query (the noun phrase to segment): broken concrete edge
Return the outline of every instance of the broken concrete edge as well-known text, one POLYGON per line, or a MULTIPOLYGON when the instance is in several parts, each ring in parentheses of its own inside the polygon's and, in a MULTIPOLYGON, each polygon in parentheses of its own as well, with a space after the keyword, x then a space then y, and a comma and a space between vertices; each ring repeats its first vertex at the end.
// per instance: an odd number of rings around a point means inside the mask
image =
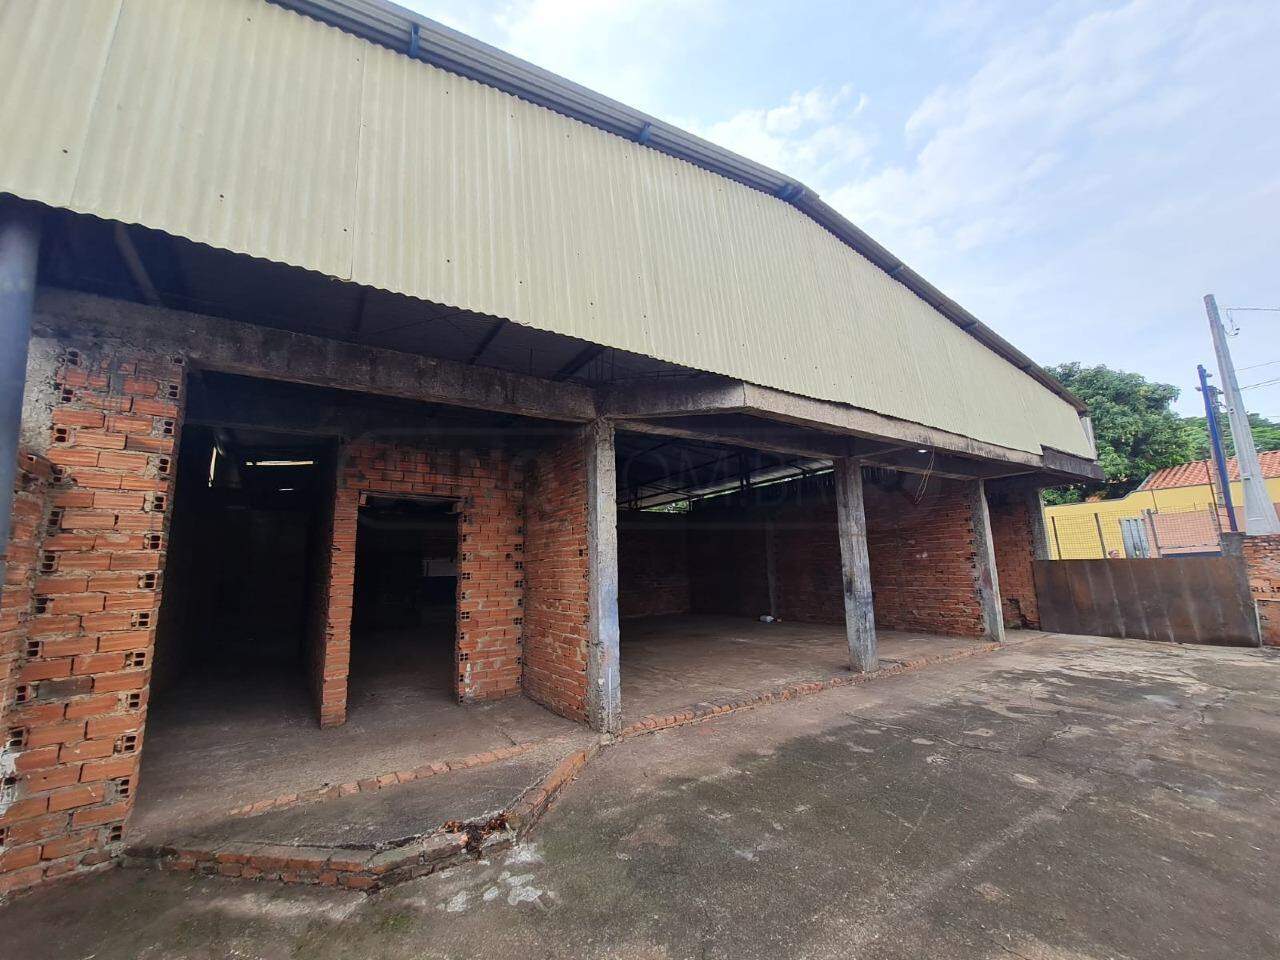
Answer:
MULTIPOLYGON (((379 850, 300 846, 250 842, 227 842, 204 850, 183 846, 134 847, 127 850, 121 861, 121 866, 156 866, 169 871, 338 887, 371 892, 391 884, 422 876, 475 857, 478 852, 472 834, 465 830, 443 830, 395 847, 379 850)), ((487 850, 496 846, 486 838, 479 848, 487 850)))
POLYGON ((235 807, 228 812, 231 817, 250 817, 277 810, 367 792, 372 792, 393 786, 514 758, 550 741, 542 740, 526 742, 463 757, 428 762, 409 770, 390 772, 338 784, 327 784, 317 788, 282 795, 235 807))
POLYGON ((507 824, 517 838, 524 838, 548 810, 565 786, 574 780, 589 761, 596 756, 609 739, 602 738, 568 755, 547 775, 524 792, 506 812, 507 824))
POLYGON ((1000 642, 988 641, 958 650, 929 657, 912 658, 865 673, 850 673, 819 680, 794 683, 733 700, 708 703, 673 714, 647 716, 624 726, 616 739, 621 740, 686 725, 704 722, 740 711, 801 698, 833 689, 860 684, 909 672, 933 665, 958 661, 977 655, 998 651, 1006 645, 1000 642))
POLYGON ((335 886, 371 893, 395 883, 413 879, 505 849, 530 830, 545 813, 566 784, 571 782, 601 747, 597 741, 564 757, 551 771, 520 794, 508 809, 489 817, 468 821, 447 821, 439 831, 387 849, 376 850, 285 845, 255 842, 228 842, 203 849, 180 844, 131 847, 120 859, 121 866, 158 866, 163 870, 300 884, 335 886))

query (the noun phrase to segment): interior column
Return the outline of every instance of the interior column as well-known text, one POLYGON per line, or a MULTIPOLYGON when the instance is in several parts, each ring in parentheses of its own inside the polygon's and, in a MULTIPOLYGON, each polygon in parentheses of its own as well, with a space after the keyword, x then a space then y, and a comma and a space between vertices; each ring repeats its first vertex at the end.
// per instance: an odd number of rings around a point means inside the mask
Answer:
POLYGON ((587 706, 589 723, 596 731, 613 734, 620 730, 622 717, 619 672, 618 558, 614 428, 611 421, 597 420, 586 428, 588 539, 587 545, 589 600, 587 651, 587 706))
POLYGON ((842 584, 846 631, 852 670, 856 672, 875 671, 878 667, 878 657, 863 495, 861 463, 855 459, 842 458, 834 460, 838 533, 842 570, 842 584))
POLYGON ((969 493, 972 519, 975 563, 975 578, 981 609, 983 637, 1001 643, 1006 638, 988 503, 986 498, 985 483, 982 479, 971 480, 969 493))

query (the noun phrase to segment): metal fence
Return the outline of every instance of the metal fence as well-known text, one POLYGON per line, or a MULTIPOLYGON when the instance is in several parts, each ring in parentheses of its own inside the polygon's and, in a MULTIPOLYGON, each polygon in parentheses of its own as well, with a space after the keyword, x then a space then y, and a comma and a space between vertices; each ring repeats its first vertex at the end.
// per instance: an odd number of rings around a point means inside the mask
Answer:
POLYGON ((1094 512, 1074 511, 1069 514, 1047 513, 1046 524, 1051 558, 1057 560, 1096 559, 1138 559, 1213 555, 1221 552, 1220 537, 1226 515, 1221 509, 1211 505, 1199 505, 1173 510, 1148 509, 1129 514, 1117 512, 1106 503, 1100 503, 1094 512))

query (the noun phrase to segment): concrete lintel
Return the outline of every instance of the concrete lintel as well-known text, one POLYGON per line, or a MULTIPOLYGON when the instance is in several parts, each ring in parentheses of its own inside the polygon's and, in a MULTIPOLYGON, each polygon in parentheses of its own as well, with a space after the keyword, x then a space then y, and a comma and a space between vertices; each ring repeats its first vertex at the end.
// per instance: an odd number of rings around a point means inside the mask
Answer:
POLYGON ((976 587, 981 608, 984 637, 989 640, 1003 643, 1005 636, 1002 605, 985 483, 982 479, 972 481, 969 490, 969 498, 973 530, 976 587))
POLYGON ((618 550, 614 426, 608 420, 597 420, 587 426, 584 433, 588 479, 587 524, 588 595, 589 609, 587 653, 587 709, 589 725, 598 732, 614 735, 620 732, 622 717, 619 668, 620 662, 620 630, 618 600, 618 550))
POLYGON ((664 381, 634 385, 602 391, 598 402, 601 415, 619 421, 738 412, 747 412, 746 383, 714 377, 707 380, 685 381, 664 381))
POLYGON ((854 436, 891 441, 974 457, 1020 464, 1035 469, 1041 466, 1042 458, 1035 454, 996 445, 854 407, 800 396, 750 384, 744 384, 746 409, 775 420, 848 433, 854 436))
POLYGON ((863 494, 863 486, 860 461, 848 458, 835 460, 835 486, 837 510, 838 538, 840 547, 846 631, 852 671, 867 672, 878 669, 878 656, 863 494))
POLYGON ((57 337, 91 334, 118 339, 151 352, 184 356, 191 367, 420 401, 581 423, 596 418, 594 394, 589 388, 440 359, 291 332, 235 321, 44 287, 37 296, 35 325, 42 334, 57 337))
MULTIPOLYGON (((624 421, 649 421, 650 427, 628 424, 628 428, 662 432, 661 426, 678 417, 686 423, 715 414, 742 413, 818 432, 802 447, 790 446, 782 452, 821 456, 864 455, 864 450, 854 448, 838 454, 833 447, 843 436, 913 448, 924 448, 956 457, 950 468, 936 462, 931 472, 916 466, 908 455, 875 464, 912 472, 928 472, 960 479, 1048 471, 1058 473, 1052 483, 1094 478, 1098 468, 1092 461, 1048 450, 1043 455, 996 445, 839 403, 803 397, 780 390, 721 378, 693 381, 660 382, 604 393, 600 400, 601 414, 624 421)), ((700 439, 717 439, 709 430, 700 439)))
POLYGON ((931 451, 922 454, 916 451, 923 448, 899 449, 884 453, 875 452, 857 453, 866 465, 882 467, 908 473, 921 474, 956 480, 993 479, 1031 474, 1031 468, 1024 465, 965 458, 931 451))
POLYGON ((528 421, 506 424, 496 421, 491 425, 462 422, 456 425, 447 418, 437 419, 438 411, 397 400, 359 395, 337 402, 318 402, 306 393, 282 394, 277 390, 241 389, 208 391, 199 375, 190 379, 189 399, 184 424, 245 429, 274 430, 294 434, 326 437, 410 440, 420 438, 435 445, 488 447, 518 450, 531 448, 542 442, 562 438, 581 427, 576 424, 528 421))
POLYGON ((631 419, 623 421, 619 426, 627 431, 743 447, 749 449, 814 459, 828 459, 850 455, 854 450, 854 438, 826 435, 761 420, 759 427, 716 424, 712 415, 647 420, 631 419))

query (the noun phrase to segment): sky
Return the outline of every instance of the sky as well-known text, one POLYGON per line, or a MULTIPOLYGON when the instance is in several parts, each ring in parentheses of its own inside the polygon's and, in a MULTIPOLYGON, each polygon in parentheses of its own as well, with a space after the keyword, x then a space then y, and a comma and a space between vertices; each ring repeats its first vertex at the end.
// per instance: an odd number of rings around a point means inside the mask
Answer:
MULTIPOLYGON (((1180 387, 1179 413, 1204 413, 1194 372, 1198 362, 1215 371, 1202 297, 1213 292, 1223 307, 1280 307, 1280 3, 1275 0, 947 0, 791 0, 399 0, 406 6, 774 168, 806 184, 938 287, 1043 365, 1074 361, 1126 369, 1180 387)), ((1242 387, 1280 377, 1280 312, 1232 312, 1232 348, 1242 387)), ((1280 419, 1279 383, 1244 390, 1247 408, 1280 419)))

